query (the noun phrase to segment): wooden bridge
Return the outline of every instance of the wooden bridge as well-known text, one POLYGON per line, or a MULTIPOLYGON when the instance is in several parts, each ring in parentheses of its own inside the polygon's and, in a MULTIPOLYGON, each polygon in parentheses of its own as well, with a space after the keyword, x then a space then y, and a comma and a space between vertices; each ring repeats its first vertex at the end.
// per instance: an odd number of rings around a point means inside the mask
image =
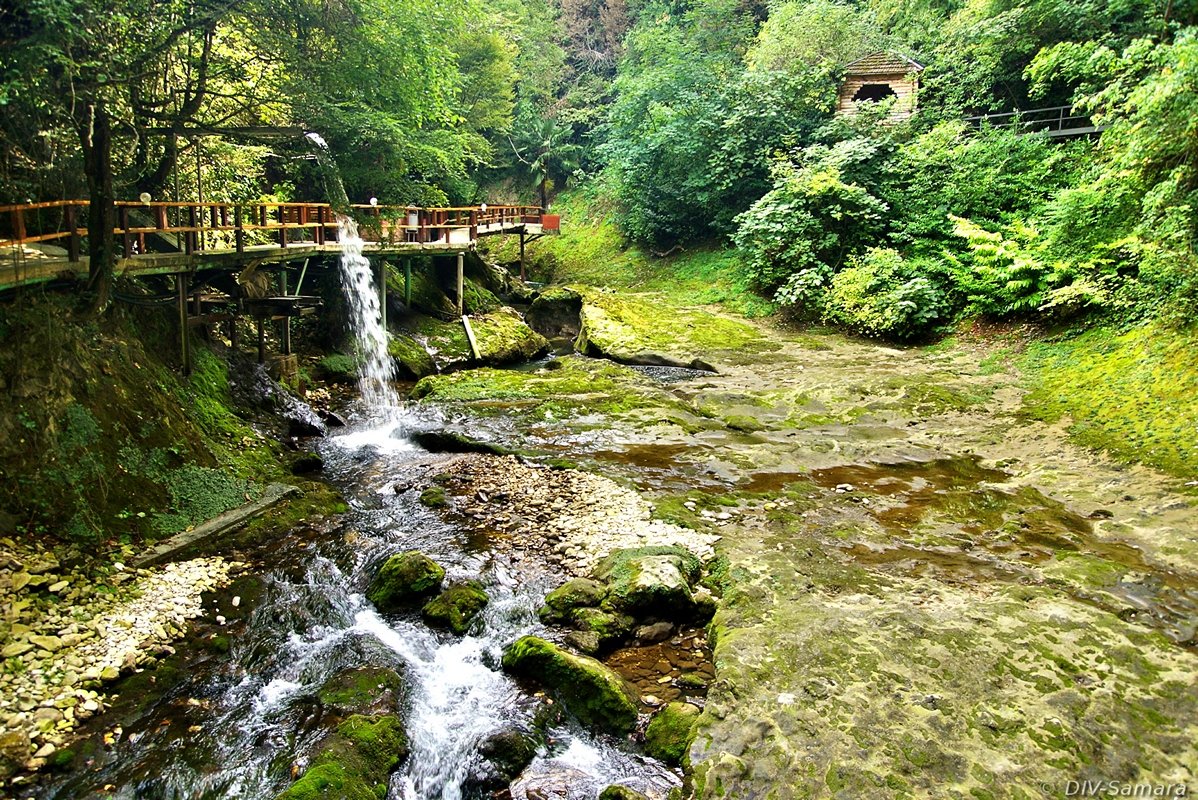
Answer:
MULTIPOLYGON (((278 263, 340 252, 338 218, 328 203, 189 203, 120 201, 116 203, 118 220, 114 232, 122 251, 114 268, 117 276, 192 273, 211 269, 239 270, 250 264, 278 263)), ((505 205, 432 208, 364 204, 351 206, 367 255, 452 254, 473 250, 480 236, 514 234, 521 236, 521 254, 526 237, 558 231, 559 217, 543 214, 540 207, 505 205)), ((21 286, 61 279, 74 279, 88 275, 88 261, 81 248, 88 231, 79 225, 86 217, 87 201, 54 201, 0 207, 0 292, 21 286)))
POLYGON ((1104 127, 1095 125, 1089 116, 1081 113, 1074 106, 1055 106, 1045 108, 997 113, 990 113, 966 117, 965 121, 977 127, 988 125, 994 127, 1010 127, 1021 135, 1037 134, 1052 138, 1073 138, 1101 133, 1104 127))
MULTIPOLYGON (((140 304, 174 306, 179 321, 181 362, 184 373, 191 372, 190 328, 227 321, 231 344, 238 347, 238 317, 249 316, 256 321, 258 361, 267 361, 265 326, 268 321, 280 321, 278 369, 282 373, 297 368, 291 345, 290 319, 313 312, 321 300, 300 293, 312 257, 341 254, 343 225, 328 203, 116 202, 118 222, 114 230, 121 252, 113 268, 116 276, 173 275, 175 292, 166 296, 137 298, 140 304), (242 272, 259 266, 274 272, 274 291, 268 296, 249 296, 239 288, 220 293, 205 287, 222 273, 242 272), (302 260, 296 282, 289 287, 289 263, 302 260)), ((458 315, 463 313, 465 253, 474 249, 480 236, 518 234, 522 275, 525 244, 531 237, 559 231, 560 218, 537 207, 509 205, 432 208, 363 204, 350 206, 349 213, 356 222, 366 256, 457 255, 456 298, 458 315)), ((77 281, 89 275, 88 257, 82 255, 87 201, 54 201, 0 207, 0 285, 0 295, 23 286, 61 280, 77 281)), ((383 258, 378 258, 378 283, 385 326, 387 302, 383 258)), ((411 260, 404 259, 405 303, 411 303, 411 260)))

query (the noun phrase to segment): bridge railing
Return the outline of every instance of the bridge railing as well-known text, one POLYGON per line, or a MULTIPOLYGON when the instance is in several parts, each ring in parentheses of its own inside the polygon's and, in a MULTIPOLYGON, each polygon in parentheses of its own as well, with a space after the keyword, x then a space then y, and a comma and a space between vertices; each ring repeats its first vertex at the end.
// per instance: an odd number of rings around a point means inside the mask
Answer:
MULTIPOLYGON (((114 233, 126 257, 153 252, 243 252, 248 248, 266 245, 285 247, 298 244, 324 244, 338 239, 339 224, 335 210, 328 203, 290 203, 282 202, 226 203, 159 202, 117 201, 114 233)), ((540 222, 543 213, 539 207, 506 205, 433 208, 361 204, 350 207, 366 238, 382 243, 461 244, 472 242, 482 233, 496 233, 506 227, 540 222)), ((29 244, 54 244, 64 248, 68 261, 80 261, 89 201, 56 201, 0 206, 0 252, 29 244)))
POLYGON ((1027 110, 1017 110, 1009 112, 983 114, 965 117, 965 121, 978 127, 985 125, 996 127, 1011 127, 1019 133, 1034 133, 1063 134, 1071 131, 1095 129, 1090 117, 1072 106, 1066 105, 1027 110))

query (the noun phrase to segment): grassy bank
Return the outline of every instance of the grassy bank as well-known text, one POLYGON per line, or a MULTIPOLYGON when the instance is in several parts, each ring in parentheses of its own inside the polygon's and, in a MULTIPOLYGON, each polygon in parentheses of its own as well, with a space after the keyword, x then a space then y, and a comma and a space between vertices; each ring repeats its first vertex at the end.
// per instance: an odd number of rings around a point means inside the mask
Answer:
MULTIPOLYGON (((626 241, 612 220, 610 202, 595 189, 585 187, 561 195, 554 203, 551 211, 562 215, 562 233, 558 236, 547 236, 529 244, 525 255, 530 279, 558 284, 573 283, 631 291, 659 293, 673 305, 697 305, 718 304, 749 317, 765 316, 774 312, 777 306, 753 292, 748 284, 735 250, 717 243, 687 245, 685 249, 660 257, 626 241)), ((498 237, 487 242, 490 253, 501 262, 509 263, 518 260, 516 237, 498 237)))
POLYGON ((1198 335, 1194 329, 1180 330, 1153 321, 1125 331, 1099 326, 1072 337, 1040 341, 1029 346, 1021 362, 1031 390, 1025 401, 1025 412, 1032 418, 1054 423, 1067 415, 1071 420, 1070 433, 1082 444, 1109 452, 1122 460, 1143 462, 1179 477, 1198 478, 1198 363, 1194 358, 1198 335))

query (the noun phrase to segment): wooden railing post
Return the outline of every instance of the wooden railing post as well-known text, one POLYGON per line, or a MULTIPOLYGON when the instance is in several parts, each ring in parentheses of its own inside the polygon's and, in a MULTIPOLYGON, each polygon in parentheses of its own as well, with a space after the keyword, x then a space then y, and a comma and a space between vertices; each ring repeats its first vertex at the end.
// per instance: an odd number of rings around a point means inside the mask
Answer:
POLYGON ((276 208, 279 221, 279 242, 281 247, 286 248, 288 245, 288 238, 286 224, 286 209, 279 204, 276 208))
POLYGON ((122 233, 122 239, 124 251, 124 256, 127 258, 133 256, 132 247, 133 239, 129 229, 129 211, 128 206, 120 206, 119 220, 122 233))
POLYGON ((479 222, 477 210, 472 210, 469 212, 470 222, 470 240, 474 241, 478 239, 478 230, 479 222))
POLYGON ((188 230, 185 235, 185 253, 190 256, 196 252, 198 239, 197 234, 198 223, 196 207, 193 205, 188 205, 188 230))
POLYGON ((21 242, 26 238, 26 233, 23 209, 17 208, 12 211, 14 234, 16 242, 21 242))
POLYGON ((235 230, 234 235, 236 252, 243 253, 245 248, 244 212, 241 204, 234 206, 234 222, 235 230))
POLYGON ((68 243, 68 257, 71 262, 76 263, 80 261, 81 249, 81 244, 76 215, 76 210, 74 205, 67 205, 65 208, 65 223, 69 232, 68 243))

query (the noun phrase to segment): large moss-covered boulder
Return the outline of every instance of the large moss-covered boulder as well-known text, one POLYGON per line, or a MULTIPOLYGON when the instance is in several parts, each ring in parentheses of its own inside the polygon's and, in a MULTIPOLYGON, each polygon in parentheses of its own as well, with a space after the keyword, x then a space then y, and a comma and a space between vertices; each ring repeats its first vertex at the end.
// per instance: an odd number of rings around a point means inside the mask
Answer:
POLYGON ((597 581, 586 578, 574 578, 546 595, 544 606, 539 609, 538 614, 542 620, 548 624, 560 624, 570 620, 574 611, 579 608, 599 606, 606 593, 606 587, 597 581))
POLYGON ((445 572, 443 568, 423 553, 413 550, 391 556, 384 563, 372 580, 366 594, 367 598, 380 610, 388 610, 409 605, 437 592, 444 578, 445 572))
POLYGON ((456 634, 461 635, 467 631, 473 621, 490 601, 480 582, 472 580, 451 585, 422 607, 422 616, 428 624, 440 627, 447 627, 456 634))
POLYGON ((548 352, 549 342, 526 324, 520 314, 509 307, 503 307, 486 314, 472 318, 471 322, 482 363, 486 365, 499 365, 534 359, 548 352))
POLYGON ((583 723, 616 734, 626 733, 634 727, 637 717, 637 696, 631 686, 616 673, 595 659, 571 653, 539 637, 524 636, 505 649, 502 667, 511 674, 538 681, 545 686, 583 723))
POLYGON ((680 764, 690 742, 695 725, 701 712, 697 707, 688 703, 674 702, 666 705, 653 716, 646 731, 645 751, 648 755, 674 765, 680 764))
POLYGON ((421 378, 436 373, 436 368, 432 356, 421 343, 414 338, 404 334, 392 334, 388 343, 388 351, 395 364, 397 377, 417 380, 421 378))
POLYGON ((402 677, 396 670, 384 667, 368 666, 344 670, 327 680, 318 692, 318 699, 324 708, 340 715, 367 714, 397 711, 404 688, 402 677))
POLYGON ((638 616, 654 615, 670 619, 690 618, 695 612, 695 599, 693 589, 701 574, 701 561, 683 548, 666 546, 638 548, 616 551, 599 564, 594 573, 596 578, 608 583, 608 593, 604 603, 605 608, 638 616))
POLYGON ((372 715, 352 715, 321 742, 300 779, 278 796, 276 800, 313 800, 320 797, 341 800, 377 800, 385 794, 388 778, 408 752, 407 736, 400 717, 393 714, 372 715))
POLYGON ((525 320, 527 324, 539 333, 547 337, 578 336, 583 296, 577 291, 566 287, 550 287, 539 292, 526 313, 525 320))
POLYGON ((580 327, 575 346, 579 353, 608 358, 626 364, 658 365, 710 369, 711 354, 739 350, 747 346, 764 346, 761 336, 751 325, 702 310, 669 306, 653 295, 631 295, 582 287, 583 303, 580 315, 580 327))

